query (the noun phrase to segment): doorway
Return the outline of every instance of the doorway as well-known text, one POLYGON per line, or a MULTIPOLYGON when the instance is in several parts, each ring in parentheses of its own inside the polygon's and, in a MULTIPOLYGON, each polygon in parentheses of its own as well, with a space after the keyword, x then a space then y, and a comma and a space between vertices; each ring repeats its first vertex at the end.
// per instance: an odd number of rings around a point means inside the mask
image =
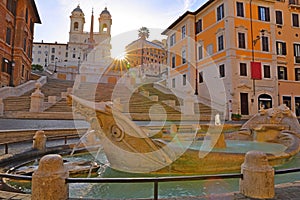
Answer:
POLYGON ((240 97, 241 111, 241 115, 249 115, 249 108, 248 97, 248 93, 240 93, 240 97))

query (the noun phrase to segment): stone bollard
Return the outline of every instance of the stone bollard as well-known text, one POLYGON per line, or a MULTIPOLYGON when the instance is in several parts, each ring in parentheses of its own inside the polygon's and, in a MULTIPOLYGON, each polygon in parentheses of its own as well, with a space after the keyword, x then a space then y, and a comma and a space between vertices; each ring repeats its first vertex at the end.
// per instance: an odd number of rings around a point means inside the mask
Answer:
POLYGON ((0 98, 0 116, 3 116, 4 114, 4 105, 3 100, 4 99, 0 98))
POLYGON ((183 113, 187 115, 193 115, 195 114, 194 109, 194 100, 192 98, 186 97, 188 98, 184 99, 183 108, 183 113))
POLYGON ((69 195, 68 185, 65 180, 69 177, 68 169, 64 166, 62 157, 59 155, 50 154, 45 156, 41 158, 38 169, 33 173, 32 178, 32 200, 67 200, 69 195))
POLYGON ((245 160, 241 167, 241 172, 243 175, 243 179, 240 180, 240 193, 248 197, 261 199, 272 198, 275 196, 274 181, 274 170, 268 163, 267 157, 265 153, 257 151, 248 151, 245 157, 245 160))
POLYGON ((33 139, 33 149, 36 149, 40 151, 45 151, 46 149, 46 143, 47 137, 45 135, 44 131, 40 130, 41 131, 37 131, 34 136, 33 139))
POLYGON ((40 90, 41 85, 40 83, 36 83, 36 89, 34 93, 32 93, 31 98, 31 103, 30 110, 28 111, 33 112, 43 112, 44 106, 44 95, 40 90))

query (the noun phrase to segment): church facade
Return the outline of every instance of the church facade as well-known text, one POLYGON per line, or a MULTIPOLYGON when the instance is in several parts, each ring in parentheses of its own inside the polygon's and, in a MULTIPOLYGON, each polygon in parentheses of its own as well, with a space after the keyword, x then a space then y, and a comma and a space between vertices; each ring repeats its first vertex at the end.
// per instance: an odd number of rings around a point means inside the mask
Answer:
POLYGON ((85 21, 85 15, 79 5, 72 11, 70 18, 69 40, 67 44, 55 43, 34 42, 33 47, 33 64, 38 64, 44 66, 48 70, 56 74, 57 77, 61 79, 74 80, 78 73, 79 75, 83 62, 85 66, 90 66, 105 65, 111 61, 111 34, 112 18, 110 12, 105 8, 100 14, 98 19, 99 27, 98 31, 94 33, 94 13, 92 12, 91 18, 90 31, 88 32, 84 31, 85 21))

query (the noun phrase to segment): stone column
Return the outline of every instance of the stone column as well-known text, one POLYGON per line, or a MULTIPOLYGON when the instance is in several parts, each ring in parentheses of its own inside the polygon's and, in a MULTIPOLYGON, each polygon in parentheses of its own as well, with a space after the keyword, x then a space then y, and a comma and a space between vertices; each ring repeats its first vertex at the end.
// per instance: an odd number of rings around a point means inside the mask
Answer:
POLYGON ((45 156, 40 160, 38 169, 33 173, 32 180, 32 200, 67 200, 69 195, 68 185, 65 180, 69 177, 68 169, 64 166, 62 157, 59 155, 50 154, 45 156))
POLYGON ((274 183, 274 169, 269 165, 266 154, 262 152, 256 151, 250 151, 245 155, 245 160, 241 167, 241 172, 243 175, 243 179, 240 180, 240 193, 248 197, 252 198, 265 199, 274 198, 275 194, 274 183))
POLYGON ((0 98, 0 116, 3 116, 4 114, 4 105, 3 100, 4 99, 0 98))
POLYGON ((30 110, 28 111, 33 112, 43 112, 44 104, 43 106, 44 102, 44 95, 40 90, 41 85, 40 83, 36 83, 36 90, 33 94, 32 92, 31 99, 31 103, 30 110))
POLYGON ((33 149, 36 149, 40 151, 45 151, 46 149, 46 143, 47 137, 45 135, 44 131, 40 130, 41 131, 37 131, 34 136, 33 139, 33 149))
POLYGON ((183 107, 183 113, 187 115, 193 115, 195 114, 194 109, 194 100, 192 98, 188 97, 185 99, 184 98, 183 107))

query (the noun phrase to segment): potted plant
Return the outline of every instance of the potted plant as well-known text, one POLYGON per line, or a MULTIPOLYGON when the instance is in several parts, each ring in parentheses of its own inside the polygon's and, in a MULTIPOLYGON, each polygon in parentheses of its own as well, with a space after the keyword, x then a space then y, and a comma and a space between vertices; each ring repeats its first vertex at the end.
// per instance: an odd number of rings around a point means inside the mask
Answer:
POLYGON ((233 121, 237 121, 241 120, 242 115, 237 113, 232 113, 231 118, 233 121))

